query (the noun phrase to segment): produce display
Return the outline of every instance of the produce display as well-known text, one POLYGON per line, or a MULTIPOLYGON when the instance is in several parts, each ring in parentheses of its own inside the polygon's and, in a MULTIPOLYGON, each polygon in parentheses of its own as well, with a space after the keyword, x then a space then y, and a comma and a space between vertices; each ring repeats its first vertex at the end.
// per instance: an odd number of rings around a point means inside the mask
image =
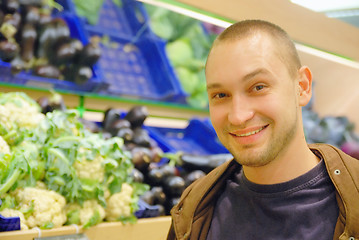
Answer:
POLYGON ((0 210, 0 214, 7 217, 17 215, 22 219, 23 229, 36 227, 43 228, 59 227, 65 224, 76 224, 88 227, 103 221, 113 221, 132 222, 136 221, 135 212, 138 208, 139 196, 149 188, 146 184, 135 182, 132 172, 134 168, 130 153, 124 149, 124 140, 118 137, 104 138, 101 134, 93 133, 87 130, 79 119, 76 112, 72 110, 61 111, 57 110, 43 114, 39 105, 23 93, 0 93, 0 150, 0 196, 2 203, 0 210))
POLYGON ((154 33, 161 38, 167 41, 166 47, 166 51, 169 59, 174 68, 178 78, 183 88, 189 95, 187 99, 189 105, 194 107, 205 108, 207 107, 208 103, 204 70, 205 62, 212 44, 218 32, 214 32, 204 26, 200 21, 174 12, 166 9, 146 4, 144 4, 149 15, 149 25, 154 33))
POLYGON ((101 55, 101 51, 98 45, 98 40, 95 38, 85 45, 77 38, 71 37, 71 27, 67 21, 72 17, 57 13, 59 12, 54 7, 61 10, 62 6, 53 1, 49 1, 35 0, 31 1, 21 0, 2 0, 0 6, 0 60, 11 63, 11 73, 16 74, 24 70, 25 71, 36 76, 47 78, 72 81, 80 85, 86 83, 93 75, 92 67, 98 60, 101 55))

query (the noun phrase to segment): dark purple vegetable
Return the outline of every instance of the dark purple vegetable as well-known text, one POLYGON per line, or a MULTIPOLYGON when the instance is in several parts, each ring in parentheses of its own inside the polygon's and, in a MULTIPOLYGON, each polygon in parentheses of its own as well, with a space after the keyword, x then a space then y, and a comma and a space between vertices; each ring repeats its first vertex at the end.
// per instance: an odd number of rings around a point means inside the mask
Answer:
POLYGON ((69 79, 72 80, 77 84, 80 85, 85 83, 90 79, 92 78, 93 74, 92 70, 90 67, 86 66, 75 66, 74 71, 75 72, 74 79, 69 79))
POLYGON ((22 16, 22 20, 24 24, 32 24, 35 26, 39 23, 40 19, 40 11, 39 7, 28 5, 30 6, 22 6, 21 10, 22 16))
POLYGON ((21 57, 18 55, 10 62, 11 64, 10 70, 11 68, 11 73, 15 75, 19 73, 23 70, 25 69, 25 64, 21 57))
POLYGON ((163 151, 160 147, 156 146, 150 148, 152 155, 152 162, 160 162, 162 158, 163 151))
MULTIPOLYGON (((83 45, 81 41, 77 39, 72 38, 65 41, 61 42, 56 45, 58 46, 55 46, 55 53, 50 60, 51 60, 51 62, 57 65, 67 64, 69 63, 73 63, 78 56, 81 51, 82 51, 83 47, 83 45)), ((79 66, 75 65, 74 69, 79 68, 77 67, 79 66)), ((91 73, 92 75, 92 70, 91 73)))
POLYGON ((121 116, 122 110, 113 108, 110 108, 106 110, 104 114, 104 118, 102 122, 102 123, 104 130, 110 132, 111 127, 114 121, 121 119, 121 116))
POLYGON ((154 204, 154 196, 153 192, 152 192, 149 190, 145 192, 140 196, 140 199, 147 203, 147 204, 152 205, 154 204))
POLYGON ((59 79, 61 75, 61 73, 59 69, 55 66, 48 64, 44 64, 46 65, 42 65, 38 66, 35 68, 33 73, 38 76, 48 78, 54 78, 59 79))
POLYGON ((12 42, 5 40, 4 40, 0 42, 0 59, 5 62, 9 62, 13 60, 19 53, 19 46, 16 42, 12 42))
POLYGON ((18 0, 4 0, 0 1, 1 2, 1 6, 2 10, 3 10, 7 13, 13 14, 14 13, 19 9, 20 5, 18 0))
POLYGON ((120 128, 117 132, 115 136, 119 137, 123 139, 124 139, 125 143, 130 142, 133 140, 133 132, 131 128, 120 128))
POLYGON ((147 174, 146 182, 152 186, 160 186, 165 179, 165 175, 162 169, 158 168, 154 168, 150 170, 149 170, 147 174))
POLYGON ((132 141, 136 144, 140 146, 146 147, 149 148, 150 146, 151 139, 149 135, 148 131, 140 127, 138 127, 133 130, 133 137, 132 141))
POLYGON ((68 41, 70 37, 70 30, 66 22, 61 18, 54 18, 48 23, 42 24, 40 27, 38 41, 38 47, 37 56, 50 59, 54 59, 53 58, 55 54, 55 47, 60 43, 64 41, 68 41))
POLYGON ((151 192, 153 193, 154 199, 154 203, 155 205, 158 204, 162 205, 165 204, 167 197, 166 199, 166 194, 164 192, 162 187, 160 186, 154 186, 156 187, 152 187, 151 192))
POLYGON ((180 197, 186 186, 185 182, 183 178, 179 176, 170 176, 165 179, 163 184, 164 190, 167 196, 174 197, 180 197))
POLYGON ((96 41, 92 41, 84 46, 83 50, 80 52, 79 57, 77 61, 77 64, 81 65, 92 66, 98 61, 101 56, 102 51, 99 45, 96 41))
POLYGON ((359 159, 359 141, 350 141, 343 143, 340 147, 342 151, 353 157, 357 159, 359 159))
POLYGON ((32 6, 41 7, 43 5, 44 1, 42 0, 19 0, 19 3, 22 5, 28 6, 32 6))
MULTIPOLYGON (((65 111, 67 109, 63 99, 61 95, 55 92, 49 97, 44 96, 37 99, 37 102, 40 106, 42 111, 42 113, 46 114, 47 112, 51 112, 55 110, 65 111)), ((83 123, 84 124, 90 124, 89 121, 83 120, 85 119, 80 119, 83 123)))
POLYGON ((134 147, 131 151, 132 157, 132 161, 135 167, 142 172, 147 172, 148 167, 151 161, 151 153, 149 149, 148 148, 140 147, 134 147))
POLYGON ((21 53, 21 57, 23 61, 28 62, 34 58, 34 53, 35 43, 37 36, 37 32, 33 24, 28 24, 26 23, 23 27, 21 31, 20 48, 21 53))
POLYGON ((206 173, 201 170, 196 170, 194 171, 193 171, 186 175, 184 179, 185 179, 186 187, 188 186, 200 178, 206 175, 206 173))
MULTIPOLYGON (((116 136, 119 130, 124 128, 129 129, 131 126, 130 122, 125 119, 117 119, 113 122, 112 122, 110 126, 107 130, 115 136, 116 136)), ((130 134, 133 135, 133 134, 134 133, 130 134)), ((131 137, 132 139, 132 136, 131 137)))
POLYGON ((128 112, 124 118, 128 120, 131 124, 132 128, 134 128, 141 127, 148 116, 148 111, 147 107, 143 106, 133 106, 128 112))
POLYGON ((131 173, 130 175, 132 178, 134 182, 136 182, 143 183, 144 181, 144 177, 143 173, 138 170, 139 169, 134 168, 131 173))

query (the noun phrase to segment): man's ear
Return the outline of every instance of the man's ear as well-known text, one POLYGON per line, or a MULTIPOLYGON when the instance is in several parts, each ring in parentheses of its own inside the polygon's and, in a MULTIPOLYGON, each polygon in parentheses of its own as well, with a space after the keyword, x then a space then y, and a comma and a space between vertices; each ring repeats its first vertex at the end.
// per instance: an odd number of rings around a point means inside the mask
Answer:
POLYGON ((307 66, 303 66, 298 70, 299 74, 299 104, 300 106, 304 106, 308 104, 312 96, 312 74, 310 70, 307 66))

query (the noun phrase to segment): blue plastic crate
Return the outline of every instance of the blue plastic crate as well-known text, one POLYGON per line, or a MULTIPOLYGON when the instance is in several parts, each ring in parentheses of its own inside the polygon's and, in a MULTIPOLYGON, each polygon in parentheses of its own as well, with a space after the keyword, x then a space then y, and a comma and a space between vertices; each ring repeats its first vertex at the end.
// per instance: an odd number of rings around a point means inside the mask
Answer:
POLYGON ((101 57, 98 62, 102 77, 103 82, 107 87, 101 88, 98 93, 138 99, 146 99, 164 101, 171 101, 179 103, 185 103, 186 95, 175 76, 174 71, 167 58, 164 52, 165 44, 162 40, 153 38, 139 38, 136 42, 132 43, 126 39, 116 36, 110 36, 96 32, 87 31, 89 40, 92 36, 109 37, 109 44, 101 43, 102 53, 101 57))
POLYGON ((228 153, 228 150, 220 143, 216 134, 212 126, 205 120, 195 119, 191 119, 187 127, 183 129, 154 127, 144 126, 148 131, 150 136, 155 140, 164 152, 170 152, 175 153, 180 151, 186 153, 198 155, 218 154, 223 153, 228 153))
MULTIPOLYGON (((18 84, 27 86, 43 88, 48 89, 57 89, 73 91, 85 91, 83 92, 95 91, 102 87, 102 82, 98 65, 96 64, 92 67, 93 73, 93 77, 83 84, 77 84, 73 82, 65 80, 53 79, 41 77, 33 75, 31 71, 23 71, 16 75, 13 75, 10 70, 10 63, 2 62, 0 59, 0 81, 13 84, 18 84)), ((72 14, 66 13, 56 15, 57 16, 63 18, 69 26, 71 37, 76 38, 81 40, 85 39, 85 34, 80 23, 78 18, 72 14)))
MULTIPOLYGON (((115 35, 123 38, 130 39, 137 36, 140 31, 142 35, 143 34, 150 34, 151 32, 150 28, 147 26, 148 20, 147 22, 148 16, 141 2, 133 0, 120 0, 120 5, 115 4, 113 0, 103 0, 99 13, 98 22, 94 25, 90 24, 86 17, 81 17, 81 19, 84 23, 86 29, 90 31, 96 31, 104 34, 111 35, 115 35)), ((57 0, 57 2, 63 6, 64 10, 72 13, 77 15, 76 7, 75 3, 71 0, 57 0)))

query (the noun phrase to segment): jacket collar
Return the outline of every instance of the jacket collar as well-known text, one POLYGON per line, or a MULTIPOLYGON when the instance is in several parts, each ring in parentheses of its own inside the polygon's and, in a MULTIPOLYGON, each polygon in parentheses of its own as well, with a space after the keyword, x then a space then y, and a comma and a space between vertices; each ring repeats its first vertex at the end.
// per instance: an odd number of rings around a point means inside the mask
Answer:
MULTIPOLYGON (((317 150, 323 157, 329 175, 336 189, 339 208, 345 225, 345 230, 340 239, 347 239, 351 236, 359 237, 359 230, 358 226, 359 218, 359 161, 345 154, 341 151, 334 147, 326 144, 312 144, 308 146, 313 150, 317 150), (348 168, 348 164, 353 167, 348 168)), ((176 234, 179 239, 187 239, 190 235, 194 216, 200 215, 199 213, 206 210, 209 203, 219 196, 223 190, 228 177, 235 172, 241 167, 233 158, 212 171, 205 177, 199 180, 194 184, 186 189, 181 198, 179 204, 174 207, 171 212, 176 234)))

